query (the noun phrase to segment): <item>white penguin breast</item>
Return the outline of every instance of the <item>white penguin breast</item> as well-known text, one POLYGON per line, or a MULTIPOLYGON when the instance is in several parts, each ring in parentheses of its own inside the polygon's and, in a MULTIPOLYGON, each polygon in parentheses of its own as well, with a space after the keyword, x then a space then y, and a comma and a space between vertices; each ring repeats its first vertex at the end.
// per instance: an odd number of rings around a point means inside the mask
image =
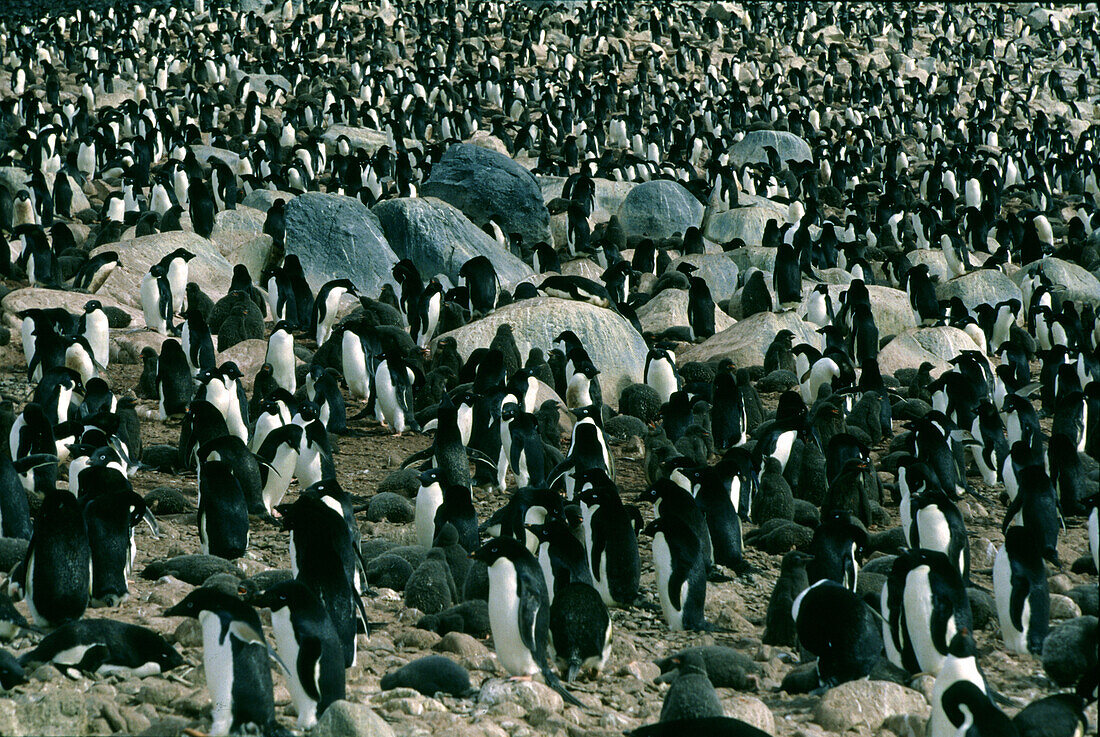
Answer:
MULTIPOLYGON (((929 565, 921 565, 914 568, 906 577, 903 598, 904 612, 907 630, 919 665, 923 671, 935 674, 941 670, 945 655, 937 650, 933 642, 931 628, 931 617, 933 607, 929 565)), ((947 623, 945 641, 949 643, 955 633, 954 617, 950 617, 947 623)))
MULTIPOLYGON (((539 671, 532 654, 523 641, 520 626, 530 626, 530 640, 535 641, 535 618, 529 623, 520 623, 520 614, 517 573, 514 563, 506 558, 499 558, 488 568, 489 586, 489 609, 490 623, 494 644, 501 664, 511 675, 533 675, 539 671)), ((532 612, 533 618, 538 612, 532 612)))
POLYGON ((919 546, 925 549, 947 553, 951 538, 950 530, 945 514, 935 505, 929 505, 918 510, 916 519, 919 539, 919 546))
POLYGON ((203 648, 204 670, 211 698, 213 723, 210 735, 227 735, 231 723, 232 691, 234 671, 232 647, 230 637, 221 638, 222 624, 220 618, 211 611, 201 611, 198 617, 203 635, 203 648))

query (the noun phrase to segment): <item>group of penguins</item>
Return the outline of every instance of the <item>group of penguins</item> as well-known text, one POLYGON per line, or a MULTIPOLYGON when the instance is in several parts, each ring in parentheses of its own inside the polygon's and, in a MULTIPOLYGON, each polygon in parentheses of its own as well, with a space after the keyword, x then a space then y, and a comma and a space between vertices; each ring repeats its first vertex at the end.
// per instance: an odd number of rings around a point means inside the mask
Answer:
MULTIPOLYGON (((271 668, 284 670, 300 729, 309 729, 345 689, 359 634, 369 630, 367 569, 353 495, 336 480, 339 439, 368 417, 395 433, 431 432, 431 445, 404 462, 420 471, 413 525, 417 542, 449 570, 459 549, 480 565, 463 589, 484 600, 499 665, 514 677, 541 675, 568 703, 592 710, 564 686, 586 671, 596 683, 612 649, 612 608, 654 607, 670 630, 719 631, 705 616, 708 584, 760 573, 745 559, 745 544, 784 556, 766 616, 765 643, 797 649, 817 667, 788 691, 818 691, 881 671, 883 658, 906 675, 935 675, 928 737, 1081 734, 1097 685, 1095 669, 1009 718, 983 675, 974 638, 969 542, 959 500, 1003 492, 1006 506, 991 578, 1002 642, 1012 655, 1040 654, 1051 623, 1047 576, 1066 520, 1086 519, 1091 572, 1099 565, 1096 462, 1100 459, 1100 317, 1095 304, 1072 300, 1045 256, 1097 269, 1100 126, 1078 128, 1032 104, 1041 94, 1070 107, 1095 96, 1097 21, 1093 13, 1034 25, 1001 6, 953 8, 754 4, 726 18, 695 5, 426 3, 352 10, 336 2, 284 3, 266 15, 225 3, 114 7, 0 22, 0 50, 11 81, 0 102, 2 161, 27 173, 26 185, 0 186, 0 274, 28 284, 89 293, 82 314, 36 307, 17 314, 31 400, 12 416, 0 468, 0 536, 29 541, 7 581, 7 596, 25 601, 31 622, 0 598, 0 635, 50 632, 18 660, 0 650, 0 684, 20 684, 25 663, 49 661, 99 674, 158 675, 184 662, 157 632, 84 613, 89 606, 115 607, 128 597, 137 525, 159 526, 129 479, 147 468, 197 474, 200 551, 230 560, 246 555, 253 527, 275 523, 288 533, 289 575, 227 588, 200 586, 163 614, 199 619, 214 734, 284 731, 275 718, 271 668), (550 211, 566 216, 564 244, 526 243, 500 217, 485 224, 500 246, 529 261, 539 278, 505 289, 485 255, 468 260, 457 274, 423 275, 414 261, 399 261, 381 295, 362 295, 348 276, 311 289, 299 258, 286 250, 285 198, 274 198, 264 225, 276 255, 258 279, 237 264, 228 292, 215 302, 189 276, 190 251, 167 252, 144 276, 139 294, 146 328, 166 336, 159 350, 146 348, 135 398, 108 382, 113 311, 94 297, 124 260, 111 243, 188 228, 209 238, 218 216, 257 190, 342 192, 366 203, 414 195, 449 144, 488 132, 536 173, 567 178, 550 211), (677 180, 713 214, 739 207, 739 195, 762 195, 789 206, 787 222, 769 221, 759 240, 776 252, 772 269, 748 268, 738 279, 740 313, 794 311, 821 334, 823 349, 780 331, 763 356, 763 370, 794 375, 771 416, 756 389, 760 373, 728 361, 676 363, 680 345, 709 338, 728 299, 679 256, 738 250, 744 242, 707 243, 704 223, 668 240, 628 238, 617 218, 595 223, 597 180, 677 180), (511 302, 545 294, 613 309, 647 338, 644 378, 607 403, 585 339, 569 329, 522 357, 510 325, 465 357, 447 332, 511 302), (918 325, 959 327, 974 341, 936 378, 929 363, 903 377, 882 375, 871 284, 904 289, 918 325), (1021 299, 977 306, 937 299, 936 279, 1022 268, 1021 299), (734 164, 729 148, 750 128, 781 129, 808 139, 816 163, 791 161, 769 148, 766 163, 734 164), (637 311, 665 288, 688 291, 688 325, 645 334, 637 311), (829 26, 871 50, 881 36, 909 55, 932 29, 926 64, 861 62, 855 47, 825 39, 829 26), (645 486, 630 500, 615 469, 614 438, 643 437, 645 486), (320 135, 336 123, 384 131, 389 143, 370 155, 341 139, 329 150, 320 135), (217 354, 247 338, 267 339, 265 363, 254 378, 217 354), (892 556, 881 592, 856 594, 862 561, 872 548, 892 556), (141 420, 179 422, 179 443, 166 454, 142 445, 141 420), (603 270, 598 280, 555 273, 572 257, 588 258, 603 270), (641 591, 642 537, 650 540, 657 603, 641 591), (195 153, 203 142, 238 154, 237 167, 195 153), (99 182, 110 182, 97 212, 74 205, 99 182), (882 444, 895 484, 882 484, 870 449, 882 444), (839 268, 848 274, 835 306, 822 274, 839 268), (947 273, 937 277, 915 251, 941 253, 947 273), (867 528, 888 526, 897 503, 902 527, 883 541, 867 528), (126 87, 134 95, 111 107, 96 100, 126 87), (272 649, 256 609, 271 610, 272 649), (495 511, 479 521, 474 499, 495 511), (538 402, 544 384, 561 399, 538 402), (778 45, 806 62, 788 65, 778 45), (349 417, 346 397, 366 406, 349 417), (563 447, 563 409, 572 425, 563 447)), ((684 653, 659 722, 634 734, 759 734, 723 713, 701 657, 684 653)), ((407 682, 470 686, 442 657, 412 663, 407 682)), ((1096 629, 1082 647, 1096 664, 1096 629)))

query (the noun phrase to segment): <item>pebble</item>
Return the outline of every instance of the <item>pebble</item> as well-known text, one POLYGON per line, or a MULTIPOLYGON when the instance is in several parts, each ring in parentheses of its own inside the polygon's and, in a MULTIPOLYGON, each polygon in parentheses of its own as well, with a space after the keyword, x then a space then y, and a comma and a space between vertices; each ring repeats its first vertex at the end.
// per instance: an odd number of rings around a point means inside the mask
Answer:
POLYGON ((411 629, 403 632, 395 638, 395 645, 418 650, 423 650, 430 649, 437 645, 442 638, 438 634, 426 630, 416 629, 411 629))
POLYGON ((438 639, 433 648, 436 652, 444 652, 456 654, 463 658, 473 661, 478 661, 489 656, 490 652, 484 644, 467 634, 459 632, 451 632, 438 639))
POLYGON ((1082 615, 1080 608, 1075 601, 1067 596, 1060 594, 1051 594, 1050 599, 1050 619, 1073 619, 1082 615))

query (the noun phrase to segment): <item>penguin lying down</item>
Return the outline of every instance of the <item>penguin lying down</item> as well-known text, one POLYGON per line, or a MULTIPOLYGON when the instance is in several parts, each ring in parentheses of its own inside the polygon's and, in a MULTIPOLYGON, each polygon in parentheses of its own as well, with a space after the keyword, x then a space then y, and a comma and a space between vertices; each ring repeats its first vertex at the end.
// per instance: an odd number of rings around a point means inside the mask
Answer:
POLYGON ((161 674, 184 664, 184 659, 161 635, 147 628, 107 619, 82 619, 61 626, 46 636, 35 649, 20 657, 20 664, 25 666, 31 663, 51 663, 63 669, 74 668, 79 671, 101 675, 120 674, 138 677, 161 674))

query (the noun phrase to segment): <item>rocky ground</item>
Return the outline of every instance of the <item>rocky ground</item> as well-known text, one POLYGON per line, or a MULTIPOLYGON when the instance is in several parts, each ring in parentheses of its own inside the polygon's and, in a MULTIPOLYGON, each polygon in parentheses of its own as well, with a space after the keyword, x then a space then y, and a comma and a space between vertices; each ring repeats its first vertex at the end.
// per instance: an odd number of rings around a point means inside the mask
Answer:
MULTIPOLYGON (((756 571, 744 577, 708 585, 706 612, 709 619, 728 633, 669 633, 656 607, 655 581, 648 539, 642 539, 644 605, 628 611, 613 610, 614 644, 610 662, 598 681, 574 683, 571 689, 587 708, 563 706, 559 696, 540 684, 505 684, 490 641, 455 633, 444 637, 415 627, 421 613, 405 606, 402 593, 382 588, 366 601, 371 620, 381 624, 368 640, 361 635, 359 663, 348 671, 348 701, 371 706, 399 737, 436 734, 521 736, 531 734, 610 735, 657 720, 666 686, 653 683, 660 671, 653 662, 689 645, 729 644, 752 658, 758 668, 746 689, 719 688, 726 711, 779 737, 836 734, 919 734, 932 678, 918 678, 909 688, 880 682, 847 684, 824 696, 790 695, 778 690, 783 677, 799 663, 797 651, 761 645, 764 616, 781 557, 746 547, 746 558, 756 571), (441 652, 467 667, 481 695, 468 699, 427 697, 405 690, 381 692, 380 677, 408 661, 441 652)), ((163 505, 171 499, 187 509, 158 515, 162 535, 155 540, 145 526, 137 527, 137 550, 130 600, 114 610, 90 610, 87 617, 105 616, 154 628, 180 647, 189 664, 167 676, 141 679, 91 678, 45 665, 29 673, 30 682, 0 697, 0 734, 179 734, 183 729, 208 727, 210 701, 204 684, 200 634, 194 621, 163 618, 162 612, 189 592, 191 585, 171 576, 146 581, 140 574, 150 562, 200 551, 194 513, 195 477, 141 471, 133 477, 134 488, 142 495, 167 487, 179 495, 157 492, 163 505)), ((341 439, 336 464, 339 480, 359 505, 368 505, 382 483, 407 455, 428 445, 427 436, 392 437, 373 423, 356 423, 353 434, 341 439)), ((1036 659, 1005 654, 994 616, 976 633, 981 663, 992 685, 1019 707, 1056 690, 1036 659)), ((991 591, 992 554, 1001 541, 1002 504, 962 503, 971 537, 975 583, 991 591)), ((235 566, 234 575, 244 577, 289 565, 286 533, 253 518, 252 548, 235 566)), ((631 499, 644 486, 644 469, 637 442, 615 445, 616 466, 624 499, 631 499)), ((1062 594, 1096 577, 1070 573, 1067 567, 1051 577, 1053 624, 1079 613, 1079 606, 1062 594)), ((358 514, 365 546, 380 538, 404 545, 413 543, 412 522, 368 521, 369 509, 358 514)), ((27 392, 20 349, 10 345, 0 350, 4 395, 19 399, 27 392)), ((1071 562, 1088 551, 1083 520, 1070 519, 1059 542, 1061 560, 1071 562)), ((178 442, 178 427, 145 420, 141 428, 146 445, 178 442)), ((275 668, 277 712, 285 725, 295 723, 284 676, 275 668)), ((108 370, 112 385, 123 391, 137 382, 136 366, 116 365, 108 370)), ((384 726, 349 708, 358 735, 390 734, 384 726)), ((503 500, 477 497, 479 518, 487 516, 503 500)), ((17 655, 30 647, 32 636, 11 643, 17 655)), ((764 395, 765 404, 773 406, 777 395, 764 395)), ((897 507, 890 508, 891 524, 897 523, 897 507)), ((1091 706, 1090 721, 1096 724, 1096 706, 1091 706)))

